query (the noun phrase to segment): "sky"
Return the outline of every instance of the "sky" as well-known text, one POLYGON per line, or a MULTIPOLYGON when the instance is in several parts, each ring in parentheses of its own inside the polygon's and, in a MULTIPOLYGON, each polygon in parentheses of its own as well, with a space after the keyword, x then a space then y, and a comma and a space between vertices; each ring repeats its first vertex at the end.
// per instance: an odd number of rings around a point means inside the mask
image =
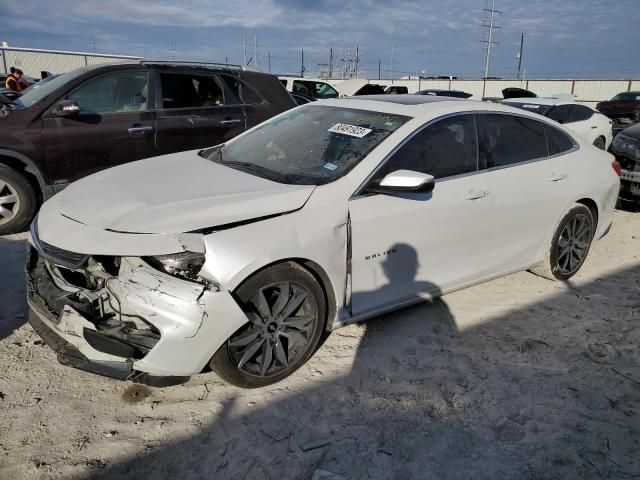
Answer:
MULTIPOLYGON (((213 61, 243 64, 243 39, 247 38, 247 58, 253 65, 256 37, 258 67, 266 71, 270 62, 273 73, 299 73, 301 68, 301 50, 304 49, 306 75, 313 75, 319 71, 318 63, 328 63, 329 49, 333 47, 338 72, 342 58, 358 49, 360 56, 360 69, 368 78, 377 78, 379 60, 383 78, 422 74, 477 78, 483 75, 485 30, 482 25, 488 0, 226 0, 185 0, 180 2, 159 0, 0 0, 0 39, 11 46, 143 56, 147 58, 213 61)), ((517 72, 520 35, 525 34, 523 65, 525 78, 640 78, 640 0, 495 0, 497 30, 488 75, 514 79, 517 72)))

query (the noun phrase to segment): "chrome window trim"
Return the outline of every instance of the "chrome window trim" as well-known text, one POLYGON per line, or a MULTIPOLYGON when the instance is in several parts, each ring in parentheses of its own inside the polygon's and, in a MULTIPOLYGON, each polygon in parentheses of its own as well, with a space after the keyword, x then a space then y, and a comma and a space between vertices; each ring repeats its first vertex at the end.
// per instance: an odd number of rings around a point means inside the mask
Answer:
POLYGON ((581 148, 572 136, 567 134, 553 125, 549 122, 545 122, 520 113, 503 112, 487 110, 479 110, 475 111, 470 111, 450 113, 435 118, 422 125, 411 133, 388 154, 384 158, 359 186, 351 196, 349 200, 353 200, 369 195, 361 193, 375 175, 393 155, 418 134, 423 130, 437 122, 451 117, 463 115, 472 115, 474 118, 474 123, 476 127, 477 165, 476 171, 441 178, 435 180, 436 184, 441 182, 454 180, 466 177, 504 169, 555 158, 564 155, 576 152, 581 148), (479 160, 480 156, 479 128, 476 117, 481 114, 503 115, 519 117, 538 122, 551 128, 555 128, 570 139, 573 146, 571 149, 551 155, 545 156, 507 165, 491 167, 492 168, 480 168, 479 160))

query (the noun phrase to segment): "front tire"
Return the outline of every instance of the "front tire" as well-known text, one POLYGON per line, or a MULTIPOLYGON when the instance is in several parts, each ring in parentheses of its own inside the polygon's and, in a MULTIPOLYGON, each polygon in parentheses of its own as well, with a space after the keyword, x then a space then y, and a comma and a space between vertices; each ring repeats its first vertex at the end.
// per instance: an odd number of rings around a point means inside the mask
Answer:
POLYGON ((5 165, 0 164, 0 235, 10 234, 19 232, 25 229, 35 213, 37 205, 37 198, 34 189, 27 179, 19 172, 5 165))
POLYGON ((304 364, 313 355, 320 341, 326 321, 326 303, 324 293, 319 283, 311 273, 294 262, 286 262, 266 269, 256 274, 240 286, 235 294, 250 321, 231 336, 213 357, 210 363, 211 369, 227 382, 243 388, 257 388, 275 383, 287 377, 304 364))
POLYGON ((554 233, 543 262, 529 271, 546 279, 565 281, 574 276, 583 265, 589 252, 595 232, 593 215, 589 208, 581 204, 574 204, 561 219, 554 233))

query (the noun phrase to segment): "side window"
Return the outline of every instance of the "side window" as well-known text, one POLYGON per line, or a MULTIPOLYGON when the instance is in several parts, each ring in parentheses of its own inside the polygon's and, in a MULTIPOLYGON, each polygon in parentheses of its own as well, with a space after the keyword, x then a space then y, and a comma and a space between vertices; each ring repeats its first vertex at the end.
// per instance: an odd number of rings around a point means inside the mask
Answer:
POLYGON ((67 99, 75 101, 80 105, 81 113, 103 114, 108 113, 144 111, 148 106, 148 90, 149 83, 148 72, 141 72, 125 71, 100 76, 83 84, 66 96, 67 99))
POLYGON ((545 125, 545 129, 548 143, 549 155, 556 155, 571 150, 574 146, 574 142, 569 138, 567 134, 556 128, 549 125, 545 125))
POLYGON ((393 155, 376 175, 377 182, 391 172, 402 169, 416 171, 433 175, 436 179, 476 171, 478 158, 477 145, 476 127, 473 115, 459 115, 444 119, 426 127, 412 138, 393 155))
POLYGON ((209 75, 161 73, 162 99, 162 105, 164 109, 209 107, 221 105, 225 104, 223 90, 215 76, 209 75))
MULTIPOLYGON (((225 85, 225 99, 233 98, 235 103, 254 104, 263 102, 263 98, 251 87, 244 82, 237 78, 229 75, 221 75, 225 85)), ((231 102, 227 101, 224 103, 228 104, 231 102)))
POLYGON ((565 123, 569 123, 571 120, 571 113, 570 106, 566 105, 561 105, 559 106, 555 106, 550 109, 546 116, 551 119, 556 121, 561 124, 565 123))
POLYGON ((594 112, 590 108, 580 105, 571 105, 571 121, 574 122, 585 121, 591 118, 594 112))
POLYGON ((293 81, 292 92, 294 93, 301 94, 309 97, 316 98, 316 92, 314 82, 311 82, 296 80, 293 81))
POLYGON ((529 160, 547 157, 548 153, 544 124, 535 120, 513 115, 497 114, 483 114, 478 116, 479 123, 482 127, 482 146, 487 168, 506 166, 529 160))
POLYGON ((339 95, 337 91, 330 85, 326 83, 320 82, 315 82, 316 96, 318 98, 337 98, 339 95))

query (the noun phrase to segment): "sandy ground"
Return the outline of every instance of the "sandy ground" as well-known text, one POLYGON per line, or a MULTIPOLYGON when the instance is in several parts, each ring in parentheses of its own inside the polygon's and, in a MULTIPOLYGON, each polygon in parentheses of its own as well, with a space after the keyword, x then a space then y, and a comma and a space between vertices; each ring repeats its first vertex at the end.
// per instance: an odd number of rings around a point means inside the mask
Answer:
POLYGON ((524 272, 453 294, 431 304, 422 305, 334 332, 312 360, 293 377, 268 389, 245 391, 222 384, 213 373, 199 375, 182 385, 157 389, 106 379, 58 365, 54 355, 25 323, 23 265, 25 234, 0 239, 0 479, 72 478, 188 479, 419 479, 543 479, 640 478, 640 213, 617 212, 613 232, 595 245, 586 265, 570 284, 553 283, 524 272))

